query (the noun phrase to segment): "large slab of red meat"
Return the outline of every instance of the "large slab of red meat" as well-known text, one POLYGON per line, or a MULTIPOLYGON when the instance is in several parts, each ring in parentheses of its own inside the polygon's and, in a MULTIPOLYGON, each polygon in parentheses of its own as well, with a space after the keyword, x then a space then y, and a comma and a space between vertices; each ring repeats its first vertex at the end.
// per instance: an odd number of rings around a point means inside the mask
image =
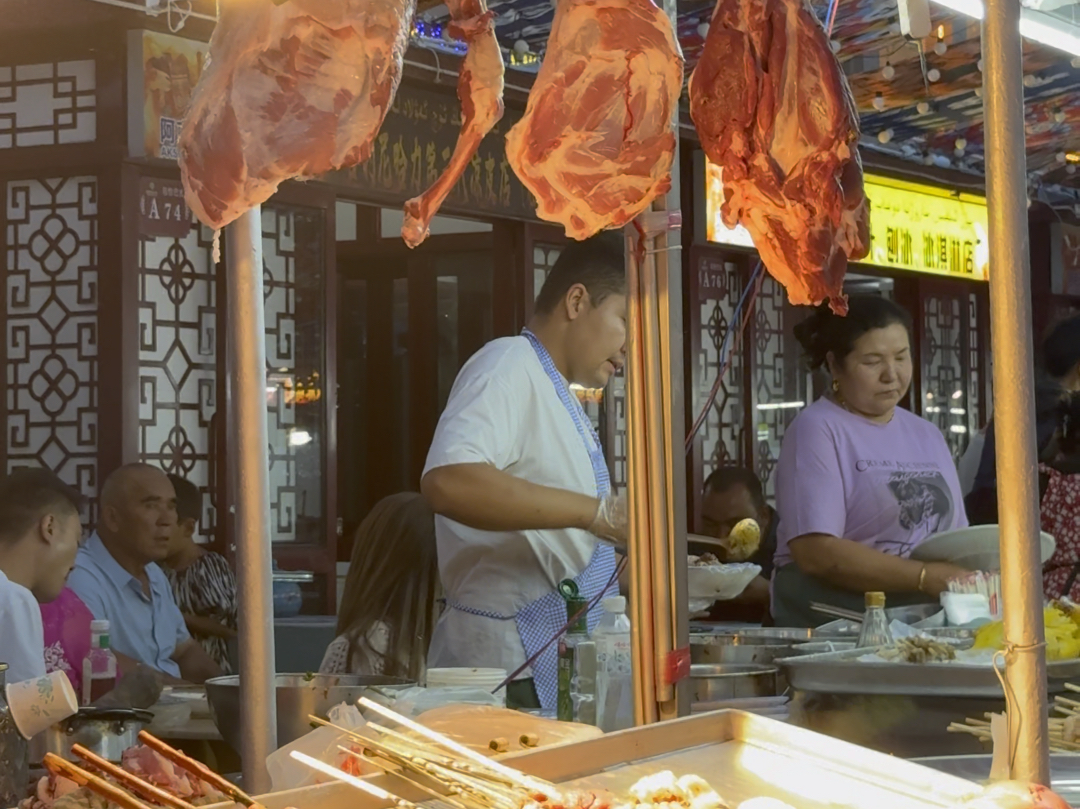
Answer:
POLYGON ((682 85, 684 60, 669 19, 651 0, 558 0, 546 53, 530 95, 524 117, 508 132, 507 158, 518 177, 536 198, 540 218, 564 225, 567 235, 579 240, 628 223, 670 188, 670 173, 676 141, 673 118, 682 85))
POLYGON ((214 228, 222 228, 250 208, 270 198, 281 182, 293 178, 309 178, 365 161, 396 93, 415 8, 415 0, 266 0, 262 2, 222 2, 221 15, 210 45, 210 65, 201 77, 180 138, 180 165, 188 203, 201 221, 214 228))
POLYGON ((487 10, 482 0, 448 0, 447 4, 451 17, 449 29, 452 36, 467 43, 467 52, 460 68, 457 92, 462 108, 462 125, 454 151, 446 168, 434 184, 421 195, 406 202, 402 236, 408 246, 416 247, 428 237, 430 222, 474 156, 482 140, 494 127, 503 116, 504 63, 494 30, 494 13, 487 10))
POLYGON ((689 82, 690 111, 707 157, 721 167, 725 194, 722 216, 728 228, 741 223, 750 233, 767 269, 786 289, 792 304, 816 304, 828 299, 834 311, 845 314, 847 305, 841 289, 848 259, 860 259, 869 253, 869 206, 863 190, 862 167, 858 153, 859 121, 850 90, 823 28, 805 0, 718 0, 699 62, 689 82))

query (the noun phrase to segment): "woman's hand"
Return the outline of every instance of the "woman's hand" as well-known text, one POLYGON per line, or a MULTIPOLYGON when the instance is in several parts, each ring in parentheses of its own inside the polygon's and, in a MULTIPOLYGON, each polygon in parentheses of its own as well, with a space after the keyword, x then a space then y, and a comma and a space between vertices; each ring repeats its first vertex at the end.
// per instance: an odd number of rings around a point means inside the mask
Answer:
POLYGON ((948 591, 948 582, 952 579, 965 575, 970 571, 953 564, 945 562, 932 562, 925 565, 925 576, 921 576, 921 592, 936 598, 943 592, 948 591))

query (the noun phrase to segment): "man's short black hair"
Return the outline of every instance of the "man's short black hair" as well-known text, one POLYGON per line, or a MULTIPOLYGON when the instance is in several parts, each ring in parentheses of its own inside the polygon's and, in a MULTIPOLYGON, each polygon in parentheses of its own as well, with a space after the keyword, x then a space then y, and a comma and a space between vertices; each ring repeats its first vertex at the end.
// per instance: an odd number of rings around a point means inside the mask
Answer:
POLYGON ((626 294, 626 282, 624 244, 622 232, 602 232, 586 240, 571 243, 561 253, 550 272, 535 302, 535 313, 547 314, 552 313, 574 285, 581 284, 588 291, 592 305, 597 306, 611 294, 626 294))
POLYGON ((719 468, 712 472, 705 481, 703 489, 706 494, 711 492, 722 493, 730 490, 738 486, 744 487, 749 493, 757 509, 761 512, 766 512, 767 506, 761 482, 753 471, 743 467, 730 466, 719 468))
POLYGON ((169 474, 167 476, 172 484, 176 495, 176 508, 178 520, 183 521, 191 518, 197 525, 201 522, 202 506, 202 498, 198 487, 179 475, 169 474))
POLYGON ((23 538, 45 516, 50 513, 67 515, 78 514, 85 504, 85 498, 79 491, 65 483, 53 471, 43 468, 20 468, 0 479, 0 543, 14 543, 23 538))

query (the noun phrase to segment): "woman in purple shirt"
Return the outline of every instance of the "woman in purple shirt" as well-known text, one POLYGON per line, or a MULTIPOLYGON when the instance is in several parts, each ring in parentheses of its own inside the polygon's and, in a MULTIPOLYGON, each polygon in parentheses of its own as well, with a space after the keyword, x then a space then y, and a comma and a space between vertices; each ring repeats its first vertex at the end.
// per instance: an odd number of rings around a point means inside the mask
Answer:
POLYGON ((897 405, 907 394, 912 378, 909 313, 886 298, 852 295, 847 317, 836 316, 824 304, 795 329, 812 369, 827 367, 832 380, 830 392, 798 415, 785 434, 777 467, 778 540, 772 611, 777 626, 813 626, 829 619, 808 609, 813 601, 861 611, 865 591, 885 591, 889 606, 936 600, 949 578, 963 571, 947 563, 922 563, 909 559, 912 550, 930 535, 967 526, 960 483, 946 441, 935 426, 897 405))

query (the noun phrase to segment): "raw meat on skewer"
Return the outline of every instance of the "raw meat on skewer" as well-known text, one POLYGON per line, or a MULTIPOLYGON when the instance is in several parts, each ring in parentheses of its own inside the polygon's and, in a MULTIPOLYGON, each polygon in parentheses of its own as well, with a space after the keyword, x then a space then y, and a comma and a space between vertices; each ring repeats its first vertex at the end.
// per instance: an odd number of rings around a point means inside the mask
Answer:
POLYGON ((180 166, 188 203, 201 222, 220 230, 250 208, 267 200, 283 181, 293 178, 309 178, 362 162, 370 156, 372 144, 393 101, 399 83, 416 0, 290 0, 284 3, 267 1, 256 3, 225 2, 210 44, 210 63, 201 77, 180 138, 180 166))
POLYGON ((451 21, 449 28, 451 35, 467 43, 468 50, 460 68, 457 91, 462 110, 462 124, 455 150, 442 174, 427 191, 406 203, 402 236, 408 247, 416 247, 427 238, 431 221, 475 154, 481 142, 503 116, 504 63, 494 30, 494 13, 486 9, 483 0, 447 0, 451 21))
POLYGON ((836 313, 845 314, 848 306, 841 289, 848 259, 861 259, 869 253, 869 206, 863 190, 862 167, 858 153, 859 121, 850 90, 824 30, 806 0, 717 0, 701 58, 689 82, 690 111, 706 156, 721 168, 725 197, 721 215, 728 228, 742 224, 750 233, 767 269, 786 289, 793 304, 818 304, 827 298, 836 313))
POLYGON ((676 142, 673 119, 682 85, 683 58, 669 18, 650 0, 558 0, 545 57, 530 94, 525 115, 508 133, 506 155, 517 176, 536 198, 540 218, 563 225, 569 238, 584 239, 604 229, 622 227, 647 208, 656 197, 670 189, 670 173, 676 142))

